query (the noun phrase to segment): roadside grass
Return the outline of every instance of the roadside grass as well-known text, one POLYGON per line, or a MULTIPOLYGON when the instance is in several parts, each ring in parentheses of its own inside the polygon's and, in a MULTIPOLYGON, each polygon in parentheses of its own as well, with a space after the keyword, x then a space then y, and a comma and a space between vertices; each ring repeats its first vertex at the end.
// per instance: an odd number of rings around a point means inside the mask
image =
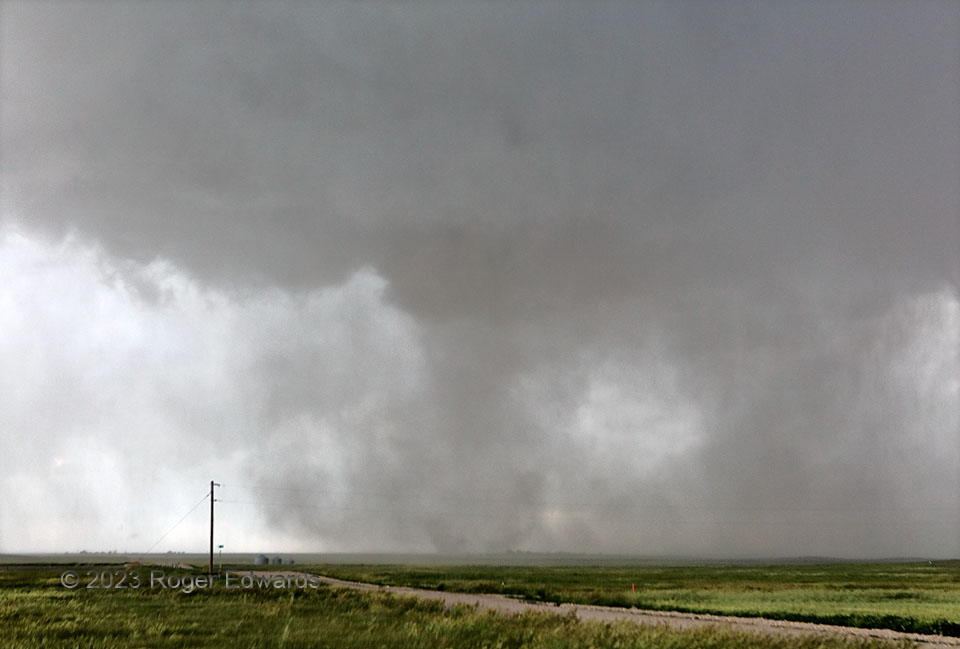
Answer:
POLYGON ((787 649, 906 648, 910 643, 822 636, 792 637, 765 636, 712 628, 681 631, 623 623, 580 622, 571 617, 538 613, 509 616, 462 606, 447 610, 439 603, 381 593, 358 592, 333 588, 225 590, 222 586, 188 593, 155 588, 112 590, 64 589, 58 581, 62 567, 25 570, 0 569, 0 645, 6 649, 48 648, 141 649, 180 647, 246 649, 276 647, 295 649, 335 647, 362 648, 530 647, 534 649, 617 648, 787 649))
POLYGON ((883 628, 919 633, 960 636, 960 561, 913 563, 884 563, 652 567, 624 566, 571 567, 567 566, 433 566, 327 565, 311 567, 312 571, 338 578, 382 584, 475 593, 497 593, 532 601, 563 602, 802 621, 867 628, 883 628))

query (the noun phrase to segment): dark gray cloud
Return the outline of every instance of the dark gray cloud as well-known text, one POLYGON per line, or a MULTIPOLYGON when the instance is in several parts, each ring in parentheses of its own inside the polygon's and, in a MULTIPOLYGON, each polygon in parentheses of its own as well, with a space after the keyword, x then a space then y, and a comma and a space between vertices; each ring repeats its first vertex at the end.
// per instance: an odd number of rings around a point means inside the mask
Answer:
MULTIPOLYGON (((203 353, 199 366, 242 368, 244 379, 220 377, 225 398, 190 419, 191 404, 175 401, 171 436, 189 441, 221 411, 247 407, 246 432, 219 432, 237 455, 220 469, 277 489, 286 505, 263 508, 266 524, 305 541, 335 548, 544 549, 698 553, 951 554, 960 533, 955 497, 960 486, 960 121, 960 10, 953 4, 582 3, 222 4, 6 3, 0 8, 2 222, 28 236, 55 241, 70 233, 98 248, 102 267, 151 296, 172 280, 208 297, 203 308, 175 293, 171 312, 218 313, 238 360, 203 353)), ((160 355, 150 381, 176 371, 176 356, 160 355)), ((24 293, 12 293, 5 309, 19 311, 24 293)), ((34 385, 38 403, 56 395, 34 385)), ((8 368, 28 364, 11 350, 8 368)))

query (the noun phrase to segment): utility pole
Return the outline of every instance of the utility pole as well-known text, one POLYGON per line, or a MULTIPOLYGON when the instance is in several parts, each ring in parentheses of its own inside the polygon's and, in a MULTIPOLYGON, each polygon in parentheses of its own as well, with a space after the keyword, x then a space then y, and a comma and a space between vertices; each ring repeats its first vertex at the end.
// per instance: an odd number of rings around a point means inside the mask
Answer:
POLYGON ((210 485, 210 543, 209 566, 209 575, 213 576, 214 554, 214 504, 215 500, 214 495, 214 487, 221 485, 211 480, 210 485))

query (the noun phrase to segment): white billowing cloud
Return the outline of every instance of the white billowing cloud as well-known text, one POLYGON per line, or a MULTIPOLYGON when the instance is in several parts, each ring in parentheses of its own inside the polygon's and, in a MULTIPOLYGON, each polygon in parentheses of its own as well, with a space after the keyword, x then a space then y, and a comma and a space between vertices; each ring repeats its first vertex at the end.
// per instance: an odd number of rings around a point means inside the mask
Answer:
MULTIPOLYGON (((527 362, 476 383, 498 396, 476 398, 456 381, 482 367, 483 356, 459 351, 454 369, 435 361, 427 330, 387 300, 387 283, 377 271, 362 267, 338 285, 300 292, 275 288, 213 289, 162 259, 145 265, 113 258, 76 237, 55 244, 9 228, 0 235, 0 440, 7 451, 0 459, 0 551, 108 549, 144 552, 201 499, 211 478, 221 482, 217 540, 232 551, 469 548, 684 552, 706 554, 738 545, 744 553, 784 552, 857 555, 871 541, 874 554, 949 554, 956 527, 953 513, 960 420, 960 302, 950 288, 904 296, 846 327, 823 326, 821 335, 792 351, 744 341, 709 379, 733 384, 729 394, 691 382, 690 374, 703 367, 671 349, 650 330, 635 347, 617 353, 585 347, 555 362, 527 362), (523 423, 517 434, 496 436, 499 414, 523 423), (794 492, 789 508, 769 494, 777 487, 794 492), (800 528, 814 530, 814 541, 796 541, 800 528), (449 402, 461 405, 467 415, 452 417, 449 402), (784 406, 768 412, 773 393, 784 406), (757 477, 775 471, 777 483, 757 477)), ((202 549, 206 540, 206 506, 201 506, 154 549, 202 549)))
MULTIPOLYGON (((725 554, 955 555, 958 532, 957 292, 959 281, 957 86, 959 4, 804 3, 801 8, 727 3, 710 11, 684 3, 408 4, 388 10, 357 3, 107 3, 5 2, 0 23, 0 218, 56 240, 73 231, 83 238, 55 246, 9 231, 0 245, 0 442, 16 451, 3 459, 0 548, 146 545, 200 498, 210 477, 224 482, 222 529, 228 549, 264 538, 317 549, 523 549, 725 554)), ((179 549, 197 545, 191 517, 164 543, 179 549)))
POLYGON ((584 400, 576 412, 576 436, 589 448, 605 448, 607 457, 614 460, 620 473, 628 476, 647 474, 660 468, 670 459, 681 456, 695 447, 702 433, 698 411, 676 384, 669 367, 641 366, 637 368, 602 367, 591 380, 584 400))
MULTIPOLYGON (((360 269, 342 284, 297 295, 273 289, 238 294, 206 288, 162 259, 145 266, 111 259, 95 247, 71 238, 55 245, 9 229, 0 234, 0 434, 7 453, 0 460, 5 505, 0 524, 0 550, 105 549, 144 551, 201 498, 211 477, 223 481, 223 501, 250 496, 241 490, 252 474, 306 471, 335 480, 355 439, 389 402, 416 394, 423 373, 416 327, 409 317, 384 302, 385 281, 370 269, 360 269), (300 453, 274 453, 273 444, 301 444, 300 453), (277 465, 298 457, 298 467, 277 465)), ((284 537, 261 519, 255 507, 225 509, 219 538, 233 550, 252 550, 265 543, 284 544, 284 537)), ((206 522, 201 508, 155 549, 202 548, 206 522)))

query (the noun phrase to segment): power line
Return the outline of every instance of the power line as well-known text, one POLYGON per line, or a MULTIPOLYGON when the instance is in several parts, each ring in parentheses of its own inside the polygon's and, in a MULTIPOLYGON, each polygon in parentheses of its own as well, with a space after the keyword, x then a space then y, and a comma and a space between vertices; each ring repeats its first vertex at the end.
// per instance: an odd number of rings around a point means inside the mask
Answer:
POLYGON ((139 562, 142 557, 150 552, 155 547, 175 529, 191 514, 210 496, 205 493, 203 497, 180 519, 143 553, 140 556, 137 560, 139 562))

